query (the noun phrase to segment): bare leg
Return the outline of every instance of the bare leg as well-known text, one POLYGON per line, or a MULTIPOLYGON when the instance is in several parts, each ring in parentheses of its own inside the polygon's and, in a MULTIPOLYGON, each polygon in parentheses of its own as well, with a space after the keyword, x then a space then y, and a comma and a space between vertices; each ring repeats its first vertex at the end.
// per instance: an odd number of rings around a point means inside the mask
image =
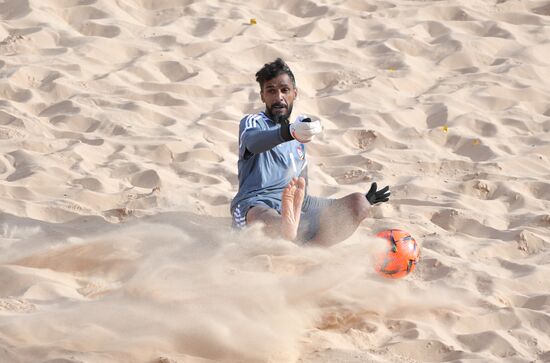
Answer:
POLYGON ((268 235, 272 237, 280 237, 292 241, 296 239, 298 226, 300 221, 301 209, 305 193, 305 182, 304 178, 293 178, 282 193, 281 216, 274 210, 265 206, 255 206, 250 209, 247 214, 247 223, 252 223, 259 221, 265 223, 265 230, 268 235))
POLYGON ((369 203, 366 199, 364 194, 358 193, 353 193, 337 200, 331 205, 323 210, 320 217, 320 225, 319 230, 310 243, 319 245, 328 246, 338 243, 346 239, 354 233, 360 224, 367 216, 367 212, 370 207, 369 203))
POLYGON ((291 241, 295 240, 300 220, 301 210, 305 192, 305 182, 304 178, 298 178, 300 179, 293 178, 284 190, 282 194, 281 219, 281 236, 286 239, 291 241))

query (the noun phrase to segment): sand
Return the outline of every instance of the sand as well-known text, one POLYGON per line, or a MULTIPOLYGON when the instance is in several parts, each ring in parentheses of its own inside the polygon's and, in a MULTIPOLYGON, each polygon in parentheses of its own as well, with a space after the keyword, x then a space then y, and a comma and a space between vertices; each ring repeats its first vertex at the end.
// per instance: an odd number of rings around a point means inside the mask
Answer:
POLYGON ((206 0, 2 0, 0 8, 0 362, 272 362, 550 362, 550 1, 419 1, 265 1, 245 2, 206 0), (258 227, 238 234, 230 229, 229 204, 237 189, 237 124, 244 114, 263 110, 253 73, 277 57, 285 58, 296 74, 299 92, 294 111, 321 118, 325 132, 308 146, 310 194, 335 198, 367 189, 372 181, 391 186, 391 202, 375 207, 353 236, 332 248, 305 247, 266 237, 258 227), (397 282, 379 277, 373 270, 372 252, 383 242, 372 236, 385 228, 400 228, 414 235, 423 252, 416 271, 397 282))

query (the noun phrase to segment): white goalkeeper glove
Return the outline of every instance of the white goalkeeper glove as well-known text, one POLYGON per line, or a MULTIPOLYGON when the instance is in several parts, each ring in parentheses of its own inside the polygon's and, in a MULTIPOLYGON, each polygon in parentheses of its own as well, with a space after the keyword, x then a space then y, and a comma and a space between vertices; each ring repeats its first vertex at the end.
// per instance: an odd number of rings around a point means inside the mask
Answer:
POLYGON ((322 127, 320 121, 313 121, 308 117, 303 115, 299 115, 296 119, 294 123, 290 124, 289 129, 291 134, 293 138, 302 143, 307 143, 311 141, 315 135, 322 133, 322 127))

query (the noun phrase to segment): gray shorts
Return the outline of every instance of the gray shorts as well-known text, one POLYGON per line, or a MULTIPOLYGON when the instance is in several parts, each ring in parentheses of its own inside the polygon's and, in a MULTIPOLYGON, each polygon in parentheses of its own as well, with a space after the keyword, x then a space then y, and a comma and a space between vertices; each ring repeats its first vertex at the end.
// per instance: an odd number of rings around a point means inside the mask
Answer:
MULTIPOLYGON (((303 202, 297 240, 301 242, 306 242, 314 238, 320 227, 320 219, 322 211, 333 203, 334 199, 310 196, 306 195, 303 202)), ((233 228, 242 229, 246 227, 246 215, 252 206, 263 205, 276 210, 280 215, 280 201, 275 201, 271 199, 252 198, 248 200, 241 201, 233 211, 233 228)))

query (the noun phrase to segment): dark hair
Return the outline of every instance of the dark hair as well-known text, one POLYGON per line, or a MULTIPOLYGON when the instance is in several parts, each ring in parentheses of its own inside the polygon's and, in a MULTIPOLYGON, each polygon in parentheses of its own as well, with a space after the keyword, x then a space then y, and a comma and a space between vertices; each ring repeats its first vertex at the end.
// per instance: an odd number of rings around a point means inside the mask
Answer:
POLYGON ((294 87, 296 87, 295 77, 289 67, 281 58, 277 58, 276 60, 270 63, 266 63, 256 74, 256 80, 259 84, 262 91, 263 91, 263 86, 265 82, 270 80, 284 73, 288 75, 291 80, 294 87))

